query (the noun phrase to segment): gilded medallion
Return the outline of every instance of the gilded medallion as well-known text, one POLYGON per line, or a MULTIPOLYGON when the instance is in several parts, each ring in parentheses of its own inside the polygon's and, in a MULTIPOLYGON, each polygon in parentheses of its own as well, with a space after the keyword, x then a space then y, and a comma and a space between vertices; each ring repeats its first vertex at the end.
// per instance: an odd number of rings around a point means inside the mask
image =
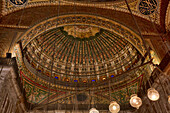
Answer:
POLYGON ((138 9, 140 13, 144 15, 148 15, 152 14, 157 10, 158 4, 157 0, 141 0, 138 5, 138 9))
POLYGON ((26 4, 28 0, 9 0, 10 3, 15 6, 22 6, 26 4))
POLYGON ((85 38, 89 38, 91 36, 96 36, 94 35, 100 31, 100 28, 96 27, 89 26, 85 25, 77 25, 75 26, 66 26, 64 27, 64 31, 65 31, 69 34, 67 35, 71 35, 76 38, 81 38, 81 39, 85 38))

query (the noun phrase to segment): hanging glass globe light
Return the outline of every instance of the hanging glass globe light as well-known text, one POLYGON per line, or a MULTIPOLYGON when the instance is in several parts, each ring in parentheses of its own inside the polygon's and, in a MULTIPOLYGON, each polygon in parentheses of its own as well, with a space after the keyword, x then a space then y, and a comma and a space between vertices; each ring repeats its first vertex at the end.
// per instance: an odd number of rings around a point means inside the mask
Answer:
POLYGON ((112 113, 118 113, 120 111, 120 107, 118 103, 116 101, 112 101, 109 106, 109 111, 112 113))
POLYGON ((153 88, 149 88, 147 91, 147 95, 150 100, 154 101, 158 100, 160 96, 159 95, 158 91, 153 88))
POLYGON ((95 108, 91 108, 89 111, 89 113, 99 113, 99 111, 95 108))
POLYGON ((170 96, 169 94, 168 99, 169 105, 170 103, 170 96))
POLYGON ((139 109, 139 108, 142 104, 142 102, 141 98, 138 97, 137 94, 133 94, 132 96, 131 94, 130 104, 131 106, 136 108, 139 109))

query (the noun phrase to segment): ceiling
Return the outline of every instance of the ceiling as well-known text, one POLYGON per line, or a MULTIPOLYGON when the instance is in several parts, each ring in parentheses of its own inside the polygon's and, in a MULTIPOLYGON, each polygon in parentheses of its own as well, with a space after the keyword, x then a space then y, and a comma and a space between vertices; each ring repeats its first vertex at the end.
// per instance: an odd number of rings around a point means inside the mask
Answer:
MULTIPOLYGON (((51 69, 53 66, 53 77, 62 81, 69 82, 88 83, 95 82, 99 82, 104 80, 112 76, 115 76, 130 69, 132 65, 136 65, 141 57, 141 55, 128 41, 121 37, 113 33, 106 30, 101 29, 97 30, 100 31, 93 36, 84 38, 74 37, 72 35, 68 35, 69 33, 65 31, 63 27, 59 28, 50 30, 38 36, 28 43, 25 49, 26 57, 29 63, 42 73, 46 74, 48 77, 51 73, 51 69), (37 68, 37 63, 39 64, 37 68)), ((68 27, 78 27, 74 29, 84 30, 84 26, 82 27, 72 26, 68 27)), ((99 29, 91 26, 86 26, 86 29, 99 29)), ((78 30, 75 30, 75 35, 78 30)))
MULTIPOLYGON (((112 87, 111 93, 111 97, 118 102, 122 106, 126 106, 125 109, 131 109, 129 106, 129 95, 133 93, 137 93, 140 89, 143 80, 143 76, 147 74, 147 68, 143 67, 137 70, 129 71, 133 68, 140 65, 143 54, 146 52, 143 46, 143 43, 137 34, 130 29, 116 22, 103 17, 95 16, 96 15, 78 14, 79 15, 72 14, 50 18, 37 24, 36 24, 24 33, 18 40, 20 41, 20 45, 16 46, 15 50, 18 61, 17 59, 20 68, 20 72, 24 80, 24 86, 26 89, 28 101, 33 104, 34 103, 42 105, 47 102, 48 100, 48 96, 51 98, 49 101, 54 103, 59 98, 63 98, 58 102, 64 104, 73 103, 74 98, 80 104, 88 105, 92 98, 94 99, 97 105, 103 104, 108 106, 109 102, 108 80, 112 79, 110 87, 112 87), (73 95, 66 101, 64 95, 72 94, 77 92, 88 97, 82 102, 76 99, 77 97, 73 95), (83 90, 92 86, 97 85, 94 89, 89 89, 96 95, 92 95, 83 90), (49 81, 51 85, 50 95, 48 95, 48 86, 49 81), (35 90, 33 85, 36 85, 36 95, 33 96, 31 92, 35 90), (130 71, 128 74, 124 72, 130 71)), ((78 93, 75 95, 79 96, 78 93)))
MULTIPOLYGON (((15 39, 12 41, 16 41, 11 45, 13 46, 22 33, 26 31, 29 28, 39 22, 57 15, 71 14, 75 13, 84 14, 92 14, 104 17, 116 21, 138 33, 138 29, 133 20, 130 14, 124 1, 102 2, 95 2, 87 1, 87 3, 83 2, 74 2, 76 3, 69 1, 60 1, 60 7, 58 7, 59 3, 54 0, 55 1, 43 0, 28 0, 26 6, 20 6, 22 7, 14 6, 7 0, 2 0, 0 3, 0 36, 3 37, 5 36, 11 38, 10 40, 15 39), (56 10, 59 9, 59 11, 56 10)), ((146 39, 154 37, 154 41, 159 41, 159 37, 158 32, 163 36, 168 36, 168 28, 169 24, 168 20, 169 16, 169 10, 167 10, 168 4, 168 0, 159 1, 157 6, 158 6, 157 12, 150 15, 149 16, 149 17, 142 14, 138 11, 139 4, 137 0, 132 0, 128 1, 130 7, 134 15, 139 27, 144 38, 146 37, 146 39), (155 29, 153 25, 150 21, 150 19, 155 23, 156 29, 155 29)), ((1 56, 5 56, 5 54, 8 50, 12 51, 13 50, 10 46, 11 41, 5 41, 3 38, 1 41, 1 52, 1 56)), ((161 47, 158 47, 157 50, 162 51, 158 49, 161 47)), ((159 56, 162 57, 162 55, 159 56)))
POLYGON ((139 31, 140 31, 145 41, 147 40, 147 44, 153 48, 155 52, 162 53, 158 56, 162 59, 163 53, 161 49, 161 45, 155 45, 160 41, 159 36, 168 37, 169 31, 169 22, 167 20, 169 12, 167 10, 168 4, 168 0, 153 0, 154 4, 152 8, 147 6, 143 10, 143 5, 148 1, 144 0, 140 1, 136 0, 128 0, 129 5, 136 21, 138 25, 136 25, 134 20, 129 12, 124 0, 62 0, 59 2, 55 0, 24 0, 21 2, 14 2, 11 0, 2 0, 0 6, 0 56, 4 56, 6 52, 10 51, 15 53, 21 76, 23 80, 23 85, 26 91, 26 96, 29 103, 35 104, 40 106, 48 102, 64 104, 80 104, 86 106, 86 107, 91 103, 99 105, 108 105, 110 101, 109 97, 118 102, 124 109, 132 109, 129 105, 129 99, 131 94, 139 92, 146 75, 148 75, 148 66, 142 66, 131 71, 131 69, 142 64, 141 59, 145 56, 146 50, 143 41, 140 36, 139 31))

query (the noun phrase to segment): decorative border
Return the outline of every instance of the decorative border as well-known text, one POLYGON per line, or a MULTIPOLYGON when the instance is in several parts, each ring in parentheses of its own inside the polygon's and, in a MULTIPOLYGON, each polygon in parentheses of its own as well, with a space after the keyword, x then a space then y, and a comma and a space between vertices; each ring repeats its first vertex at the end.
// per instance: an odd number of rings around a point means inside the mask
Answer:
POLYGON ((124 38, 128 41, 143 55, 144 55, 146 51, 144 47, 144 45, 141 38, 133 31, 119 23, 115 21, 102 17, 96 16, 96 15, 78 14, 70 14, 68 15, 62 15, 58 17, 55 17, 51 18, 39 23, 40 24, 35 25, 24 33, 19 39, 20 40, 21 38, 23 48, 25 48, 27 44, 37 36, 48 30, 56 28, 56 26, 58 27, 62 27, 67 25, 87 25, 91 26, 98 27, 108 30, 115 33, 120 36, 124 38))
MULTIPOLYGON (((71 6, 75 5, 78 6, 84 6, 88 8, 89 7, 95 7, 104 9, 108 9, 122 12, 129 13, 129 11, 126 7, 126 6, 125 2, 119 2, 115 3, 115 2, 102 3, 98 3, 98 2, 94 4, 95 3, 90 3, 86 4, 88 3, 75 2, 75 3, 72 1, 60 0, 60 5, 71 6)), ((20 7, 8 7, 8 0, 3 0, 3 6, 2 15, 4 16, 10 13, 20 10, 27 8, 36 7, 47 6, 51 6, 49 5, 54 6, 55 4, 55 6, 59 5, 59 2, 57 1, 34 1, 36 2, 28 1, 28 3, 23 7, 24 6, 20 7)), ((137 16, 143 18, 147 20, 151 20, 146 16, 142 15, 136 10, 132 10, 132 13, 137 16)), ((159 21, 154 21, 159 24, 160 24, 160 22, 159 18, 161 17, 158 16, 154 16, 150 18, 152 18, 152 20, 159 20, 159 21)), ((129 4, 130 4, 137 1, 138 0, 128 0, 129 4)), ((159 10, 158 14, 160 12, 159 10)))

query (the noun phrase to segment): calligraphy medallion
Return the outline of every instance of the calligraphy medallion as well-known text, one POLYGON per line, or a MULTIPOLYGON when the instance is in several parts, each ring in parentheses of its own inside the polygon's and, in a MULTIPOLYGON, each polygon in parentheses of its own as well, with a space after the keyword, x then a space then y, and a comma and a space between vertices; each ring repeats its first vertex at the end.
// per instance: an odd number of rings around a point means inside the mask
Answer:
POLYGON ((152 14, 157 10, 158 4, 157 0, 140 0, 138 6, 138 8, 139 12, 143 14, 144 15, 148 15, 152 14))
POLYGON ((26 4, 28 0, 9 0, 10 3, 15 6, 22 6, 26 4))

